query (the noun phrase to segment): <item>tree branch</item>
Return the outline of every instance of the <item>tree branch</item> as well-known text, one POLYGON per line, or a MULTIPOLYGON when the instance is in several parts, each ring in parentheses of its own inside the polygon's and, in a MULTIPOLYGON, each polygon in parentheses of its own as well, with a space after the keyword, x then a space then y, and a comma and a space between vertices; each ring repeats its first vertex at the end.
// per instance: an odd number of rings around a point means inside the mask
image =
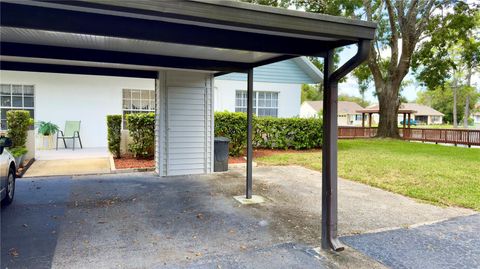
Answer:
POLYGON ((391 57, 389 67, 389 74, 392 74, 395 70, 397 66, 398 62, 398 44, 399 34, 395 20, 396 20, 396 16, 394 10, 394 8, 390 0, 386 0, 385 2, 389 18, 389 21, 391 29, 390 48, 391 46, 391 57))

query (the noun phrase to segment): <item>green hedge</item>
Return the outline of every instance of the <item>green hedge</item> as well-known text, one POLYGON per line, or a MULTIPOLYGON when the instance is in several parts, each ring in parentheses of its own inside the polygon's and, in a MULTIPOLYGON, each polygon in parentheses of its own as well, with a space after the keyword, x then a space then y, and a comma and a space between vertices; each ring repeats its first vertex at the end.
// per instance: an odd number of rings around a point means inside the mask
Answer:
POLYGON ((322 145, 323 124, 321 119, 307 118, 309 119, 297 118, 282 118, 260 117, 255 120, 255 130, 254 145, 259 148, 282 149, 292 148, 296 150, 318 148, 322 145))
POLYGON ((107 126, 108 142, 108 146, 109 150, 116 158, 120 158, 121 133, 122 115, 107 115, 107 126))
POLYGON ((137 113, 133 114, 128 114, 126 117, 128 129, 133 142, 129 145, 129 149, 136 158, 149 158, 154 155, 155 135, 155 113, 137 113))
POLYGON ((26 144, 28 133, 29 127, 33 125, 34 121, 30 116, 30 112, 23 110, 12 110, 7 112, 7 129, 8 135, 11 139, 13 144, 11 150, 12 154, 17 157, 26 153, 27 152, 26 148, 26 144))
MULTIPOLYGON (((255 148, 286 149, 290 148, 299 149, 321 148, 323 133, 322 129, 323 125, 321 119, 283 118, 259 117, 254 116, 253 121, 254 135, 253 142, 255 148)), ((247 135, 247 118, 246 113, 215 112, 215 136, 224 136, 230 138, 230 155, 237 156, 243 153, 246 147, 247 135)))
POLYGON ((230 140, 230 155, 235 156, 239 156, 243 151, 246 147, 247 137, 247 118, 246 113, 215 112, 214 116, 215 126, 215 136, 219 136, 228 137, 230 140))

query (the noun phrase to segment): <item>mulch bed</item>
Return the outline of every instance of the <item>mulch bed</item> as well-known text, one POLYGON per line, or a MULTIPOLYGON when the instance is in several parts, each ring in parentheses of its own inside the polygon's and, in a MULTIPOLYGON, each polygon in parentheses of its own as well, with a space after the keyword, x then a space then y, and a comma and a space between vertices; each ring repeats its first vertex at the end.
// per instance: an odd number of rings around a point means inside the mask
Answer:
MULTIPOLYGON (((253 155, 255 159, 256 158, 278 154, 287 153, 300 153, 315 152, 319 152, 322 150, 320 149, 299 150, 289 149, 285 150, 277 149, 254 149, 253 155)), ((246 154, 242 154, 242 156, 236 157, 229 156, 229 164, 246 163, 246 154)))
POLYGON ((153 159, 137 159, 132 157, 134 156, 122 156, 122 158, 116 159, 118 158, 114 158, 115 168, 118 169, 126 169, 145 168, 154 168, 155 166, 155 160, 153 159))
MULTIPOLYGON (((119 159, 114 158, 115 165, 116 169, 124 169, 147 168, 155 168, 155 161, 152 159, 137 159, 130 156, 123 156, 119 159)), ((254 158, 256 158, 278 154, 287 153, 295 153, 318 152, 322 149, 299 150, 289 149, 285 150, 275 149, 254 149, 254 158)), ((236 157, 229 156, 229 164, 246 163, 246 154, 242 154, 242 156, 236 157)))
POLYGON ((22 167, 17 170, 16 176, 19 178, 20 178, 25 174, 28 169, 33 163, 36 160, 34 159, 27 159, 29 160, 24 160, 23 163, 22 167))

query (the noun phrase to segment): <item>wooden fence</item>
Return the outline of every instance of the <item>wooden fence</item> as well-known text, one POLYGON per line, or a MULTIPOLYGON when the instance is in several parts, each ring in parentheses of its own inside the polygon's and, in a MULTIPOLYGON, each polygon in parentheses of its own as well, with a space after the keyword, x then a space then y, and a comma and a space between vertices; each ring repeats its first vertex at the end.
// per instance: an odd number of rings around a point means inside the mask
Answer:
MULTIPOLYGON (((466 129, 440 129, 418 128, 399 128, 400 135, 403 139, 407 140, 427 142, 451 144, 457 145, 480 146, 480 130, 466 129)), ((338 128, 338 137, 342 139, 361 138, 367 138, 374 137, 377 133, 377 127, 350 127, 342 126, 338 128)))

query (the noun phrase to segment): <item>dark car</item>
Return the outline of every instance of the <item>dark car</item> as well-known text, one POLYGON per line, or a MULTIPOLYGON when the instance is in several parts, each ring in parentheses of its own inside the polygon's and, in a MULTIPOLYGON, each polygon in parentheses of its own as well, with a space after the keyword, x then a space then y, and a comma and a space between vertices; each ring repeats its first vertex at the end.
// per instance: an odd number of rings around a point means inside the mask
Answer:
POLYGON ((12 141, 8 138, 4 137, 0 137, 0 199, 2 205, 9 205, 13 201, 15 189, 16 169, 14 157, 5 149, 12 146, 12 141))

